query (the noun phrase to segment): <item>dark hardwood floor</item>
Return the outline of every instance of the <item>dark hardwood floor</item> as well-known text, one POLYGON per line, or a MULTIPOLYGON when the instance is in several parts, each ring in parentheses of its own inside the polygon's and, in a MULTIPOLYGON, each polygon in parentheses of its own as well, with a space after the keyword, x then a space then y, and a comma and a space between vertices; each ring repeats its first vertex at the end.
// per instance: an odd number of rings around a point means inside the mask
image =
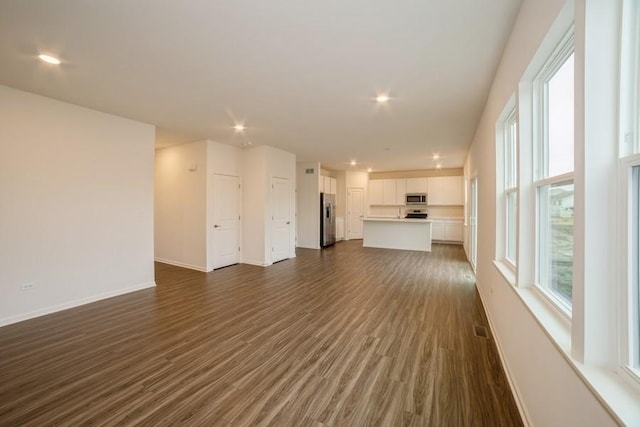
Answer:
POLYGON ((490 334, 479 336, 488 325, 461 246, 435 244, 431 253, 362 248, 361 241, 350 241, 322 251, 298 249, 298 257, 266 268, 247 265, 232 266, 207 274, 161 264, 156 265, 156 287, 0 328, 0 426, 91 425, 192 425, 425 426, 517 426, 522 424, 490 334))

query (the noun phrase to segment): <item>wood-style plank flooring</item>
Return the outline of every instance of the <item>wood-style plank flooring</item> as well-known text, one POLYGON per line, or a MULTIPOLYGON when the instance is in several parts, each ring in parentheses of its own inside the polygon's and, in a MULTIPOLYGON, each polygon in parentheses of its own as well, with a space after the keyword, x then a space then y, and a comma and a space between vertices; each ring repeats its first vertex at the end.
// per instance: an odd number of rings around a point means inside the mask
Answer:
POLYGON ((161 264, 156 265, 156 287, 0 328, 0 426, 93 425, 188 425, 233 426, 251 425, 362 426, 518 426, 522 424, 491 337, 476 336, 488 324, 461 246, 435 244, 431 253, 362 248, 361 241, 348 241, 322 251, 299 249, 296 258, 265 268, 247 265, 232 266, 207 274, 161 264))

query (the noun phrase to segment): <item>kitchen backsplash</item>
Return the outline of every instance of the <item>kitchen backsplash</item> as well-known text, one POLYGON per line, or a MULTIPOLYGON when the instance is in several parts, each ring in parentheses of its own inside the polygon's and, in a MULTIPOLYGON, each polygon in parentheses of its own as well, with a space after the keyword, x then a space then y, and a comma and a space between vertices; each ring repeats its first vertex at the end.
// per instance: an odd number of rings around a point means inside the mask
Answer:
MULTIPOLYGON (((461 206, 435 206, 426 208, 430 217, 439 218, 463 218, 464 214, 464 208, 461 206)), ((369 212, 368 216, 377 217, 386 217, 397 218, 398 216, 403 217, 407 208, 404 206, 400 207, 386 206, 371 206, 369 212)))
POLYGON ((427 209, 430 217, 439 218, 464 218, 464 210, 463 206, 434 206, 427 209))

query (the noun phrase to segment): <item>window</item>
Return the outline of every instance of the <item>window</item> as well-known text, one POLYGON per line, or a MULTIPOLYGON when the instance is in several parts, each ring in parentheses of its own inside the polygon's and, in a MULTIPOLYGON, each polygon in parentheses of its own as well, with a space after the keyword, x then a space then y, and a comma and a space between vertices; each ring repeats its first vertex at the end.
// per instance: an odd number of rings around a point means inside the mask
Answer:
POLYGON ((513 265, 516 266, 517 246, 517 199, 518 195, 517 178, 517 124, 515 108, 507 119, 505 126, 505 179, 505 223, 506 227, 505 238, 505 259, 513 265))
POLYGON ((620 270, 627 273, 621 275, 621 313, 622 337, 625 337, 621 343, 622 352, 623 370, 640 382, 640 154, 636 153, 621 158, 620 165, 621 178, 622 212, 626 211, 620 232, 621 253, 620 270))
POLYGON ((572 298, 573 242, 573 182, 562 182, 538 186, 538 284, 545 287, 566 306, 570 307, 572 298))
POLYGON ((498 120, 496 127, 497 178, 498 187, 497 212, 497 259, 502 261, 508 267, 514 270, 516 265, 517 253, 517 224, 518 188, 518 169, 517 165, 518 153, 518 130, 515 101, 512 97, 498 120))
POLYGON ((624 1, 621 47, 621 64, 620 75, 621 79, 620 96, 620 112, 622 140, 620 146, 620 151, 623 156, 627 156, 640 152, 640 140, 638 136, 640 131, 640 110, 639 106, 640 98, 640 68, 638 62, 640 58, 640 5, 635 1, 624 1))
POLYGON ((534 98, 537 113, 534 117, 536 163, 534 184, 536 191, 537 208, 535 221, 537 233, 536 252, 536 283, 543 292, 567 314, 571 314, 573 279, 573 267, 574 149, 574 94, 573 33, 569 33, 543 67, 534 81, 534 98))
POLYGON ((622 217, 624 219, 619 236, 622 245, 621 270, 627 273, 622 275, 621 292, 623 297, 620 302, 622 308, 620 322, 623 328, 621 335, 625 338, 621 344, 625 369, 640 382, 640 153, 640 63, 640 5, 634 1, 624 2, 621 48, 620 93, 620 166, 622 205, 626 207, 626 211, 622 217))

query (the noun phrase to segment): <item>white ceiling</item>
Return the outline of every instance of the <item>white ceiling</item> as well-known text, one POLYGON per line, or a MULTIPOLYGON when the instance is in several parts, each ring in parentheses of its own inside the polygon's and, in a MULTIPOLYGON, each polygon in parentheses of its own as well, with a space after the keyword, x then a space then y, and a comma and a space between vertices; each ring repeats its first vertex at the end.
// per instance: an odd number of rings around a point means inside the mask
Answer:
POLYGON ((462 166, 521 0, 266 0, 162 0, 1 0, 0 5, 0 83, 9 86, 159 126, 158 146, 206 138, 223 143, 269 145, 295 153, 299 161, 318 161, 331 169, 347 169, 349 160, 356 159, 361 167, 371 166, 375 170, 400 170, 434 168, 433 153, 441 153, 443 168, 462 166), (35 57, 43 51, 59 56, 64 63, 56 67, 39 62, 35 57), (371 98, 387 90, 392 98, 386 107, 377 106, 371 98), (244 137, 233 132, 234 120, 243 120, 248 128, 244 137))

